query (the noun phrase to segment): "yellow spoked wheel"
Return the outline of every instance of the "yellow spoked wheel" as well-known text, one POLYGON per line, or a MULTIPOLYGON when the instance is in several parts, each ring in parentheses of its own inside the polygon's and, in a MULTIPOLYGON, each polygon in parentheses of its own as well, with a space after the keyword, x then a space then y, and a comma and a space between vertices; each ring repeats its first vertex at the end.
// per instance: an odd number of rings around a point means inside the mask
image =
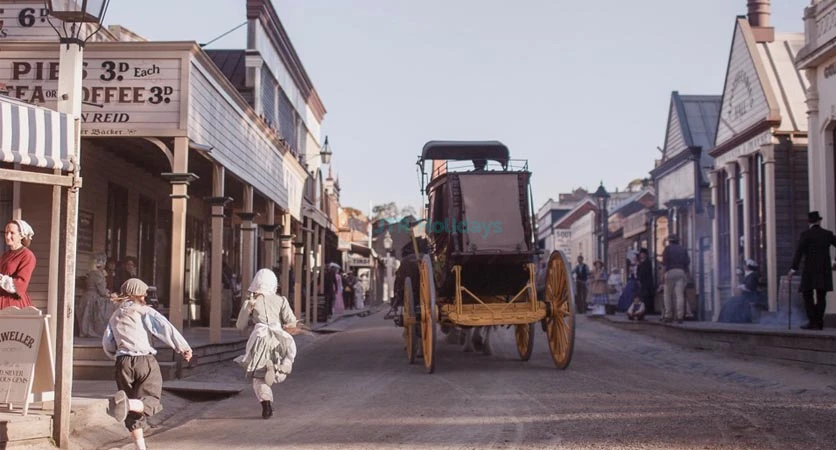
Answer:
POLYGON ((515 338, 518 351, 522 361, 528 361, 531 357, 533 346, 533 339, 535 327, 534 323, 529 324, 521 324, 515 325, 515 338))
POLYGON ((424 255, 421 261, 420 270, 420 301, 421 319, 420 324, 423 356, 425 368, 428 373, 434 373, 436 338, 436 296, 431 259, 428 255, 424 255))
POLYGON ((545 297, 544 301, 548 304, 548 314, 545 319, 547 336, 552 357, 557 367, 561 369, 566 369, 571 361, 574 346, 575 330, 574 301, 574 293, 571 281, 570 268, 564 254, 560 251, 553 251, 549 259, 546 274, 545 297))
POLYGON ((414 364, 418 348, 418 339, 416 335, 416 318, 414 306, 415 301, 412 286, 411 278, 407 277, 404 283, 404 299, 403 314, 404 332, 406 347, 406 351, 409 364, 414 364))

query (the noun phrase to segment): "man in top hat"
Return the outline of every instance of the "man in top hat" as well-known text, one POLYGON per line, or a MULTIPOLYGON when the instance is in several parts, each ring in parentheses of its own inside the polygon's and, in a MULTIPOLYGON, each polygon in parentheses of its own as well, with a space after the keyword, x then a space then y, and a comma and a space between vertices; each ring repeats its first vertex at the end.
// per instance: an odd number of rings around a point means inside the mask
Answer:
POLYGON ((799 290, 804 298, 806 311, 809 322, 800 328, 811 330, 823 330, 823 320, 826 307, 826 293, 833 290, 833 283, 831 269, 830 246, 836 247, 836 237, 834 233, 821 227, 822 218, 817 211, 813 211, 808 214, 809 229, 802 232, 789 273, 790 278, 798 271, 802 256, 804 260, 804 266, 799 290), (815 291, 815 303, 813 295, 815 291))

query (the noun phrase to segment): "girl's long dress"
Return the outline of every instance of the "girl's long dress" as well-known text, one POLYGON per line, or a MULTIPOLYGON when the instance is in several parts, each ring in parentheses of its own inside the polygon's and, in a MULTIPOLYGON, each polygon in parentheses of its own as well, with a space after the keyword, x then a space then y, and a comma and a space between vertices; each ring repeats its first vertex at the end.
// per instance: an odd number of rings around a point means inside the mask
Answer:
POLYGON ((343 287, 341 278, 338 274, 335 278, 336 282, 334 309, 333 314, 336 315, 342 315, 345 311, 345 307, 343 293, 343 287))
POLYGON ((281 382, 291 371, 292 365, 296 355, 296 348, 294 338, 282 328, 286 325, 296 324, 296 319, 286 298, 275 294, 267 295, 259 295, 255 299, 245 301, 239 314, 237 325, 239 329, 246 329, 251 320, 254 326, 247 344, 245 353, 233 360, 245 369, 247 378, 264 378, 268 368, 272 366, 276 374, 276 381, 281 382), (251 304, 252 312, 248 309, 251 304))

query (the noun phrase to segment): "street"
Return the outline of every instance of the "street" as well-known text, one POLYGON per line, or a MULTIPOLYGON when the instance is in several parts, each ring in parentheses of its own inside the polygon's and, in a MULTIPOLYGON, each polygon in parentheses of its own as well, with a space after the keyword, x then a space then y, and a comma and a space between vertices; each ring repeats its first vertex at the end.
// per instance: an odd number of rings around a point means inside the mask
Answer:
MULTIPOLYGON (((420 364, 408 366, 399 329, 383 319, 383 311, 365 318, 352 318, 337 322, 345 331, 324 335, 299 354, 289 380, 274 387, 276 416, 266 421, 260 417, 261 409, 250 388, 228 400, 196 404, 176 422, 167 424, 147 438, 150 449, 265 449, 269 448, 364 449, 404 448, 425 449, 487 449, 491 448, 550 449, 617 448, 622 449, 831 449, 836 438, 836 380, 831 373, 820 373, 771 363, 741 361, 716 353, 690 351, 628 331, 615 329, 591 318, 579 317, 574 358, 566 372, 554 369, 541 328, 536 330, 534 354, 529 362, 519 362, 511 330, 500 329, 493 337, 494 355, 462 352, 462 347, 440 341, 435 374, 427 375, 420 364)), ((242 381, 242 372, 229 362, 212 375, 212 381, 242 381)))

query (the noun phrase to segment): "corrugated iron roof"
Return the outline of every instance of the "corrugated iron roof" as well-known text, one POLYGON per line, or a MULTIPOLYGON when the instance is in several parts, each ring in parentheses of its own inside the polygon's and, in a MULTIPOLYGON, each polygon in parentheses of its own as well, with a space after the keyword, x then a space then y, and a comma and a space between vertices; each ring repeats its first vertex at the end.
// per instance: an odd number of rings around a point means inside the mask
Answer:
POLYGON ((240 91, 246 88, 245 50, 204 50, 207 54, 230 82, 240 91))
POLYGON ((683 133, 687 146, 699 146, 706 150, 713 147, 721 107, 722 95, 675 95, 675 99, 677 96, 681 104, 681 114, 685 116, 680 118, 683 128, 683 133))

